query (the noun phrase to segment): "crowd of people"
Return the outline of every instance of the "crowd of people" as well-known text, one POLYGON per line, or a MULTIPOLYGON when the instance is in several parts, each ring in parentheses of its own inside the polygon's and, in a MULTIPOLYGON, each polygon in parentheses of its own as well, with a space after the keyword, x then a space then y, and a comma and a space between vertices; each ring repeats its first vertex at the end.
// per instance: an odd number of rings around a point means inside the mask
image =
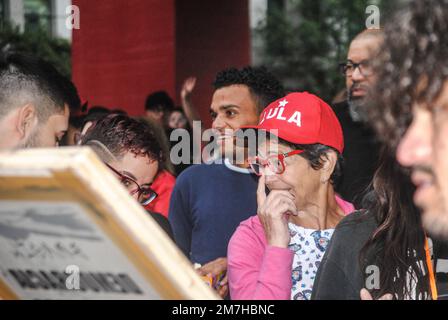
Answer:
POLYGON ((197 80, 193 77, 186 79, 180 93, 180 106, 164 91, 153 92, 147 96, 143 117, 130 117, 121 108, 83 105, 74 84, 45 61, 24 53, 3 53, 0 59, 0 151, 41 147, 74 146, 89 146, 123 185, 129 193, 167 233, 203 277, 211 279, 210 284, 223 299, 287 299, 298 300, 321 299, 448 299, 448 73, 448 0, 415 0, 398 10, 382 29, 363 30, 351 41, 345 61, 339 67, 346 84, 344 101, 330 105, 314 94, 300 91, 288 92, 277 78, 264 67, 229 67, 217 73, 213 84, 214 92, 210 102, 210 115, 218 152, 204 163, 192 165, 191 156, 187 162, 175 164, 169 159, 174 143, 170 138, 176 129, 191 132, 194 122, 201 120, 192 98, 197 80), (257 137, 255 147, 250 144, 236 145, 236 132, 254 132, 257 137), (235 161, 237 153, 242 154, 242 161, 235 161))

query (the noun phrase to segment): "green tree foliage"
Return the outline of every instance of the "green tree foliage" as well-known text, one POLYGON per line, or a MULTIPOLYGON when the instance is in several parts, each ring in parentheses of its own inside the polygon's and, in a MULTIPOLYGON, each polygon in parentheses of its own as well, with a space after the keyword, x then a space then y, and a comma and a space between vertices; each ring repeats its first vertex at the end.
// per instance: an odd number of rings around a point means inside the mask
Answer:
POLYGON ((266 20, 257 27, 256 34, 264 40, 261 62, 269 67, 278 76, 283 80, 287 88, 293 90, 305 90, 317 94, 330 103, 336 94, 345 88, 344 80, 338 70, 338 63, 345 60, 349 43, 354 36, 366 28, 366 19, 370 16, 366 12, 366 7, 372 4, 377 6, 380 10, 380 23, 383 23, 384 14, 390 10, 390 6, 387 0, 368 1, 362 0, 297 0, 275 1, 271 0, 266 20))
POLYGON ((10 51, 21 52, 36 55, 51 63, 63 74, 69 78, 71 75, 71 47, 70 42, 64 39, 55 38, 48 35, 48 32, 42 29, 28 30, 21 32, 18 27, 14 27, 5 22, 0 25, 0 51, 3 52, 10 51))

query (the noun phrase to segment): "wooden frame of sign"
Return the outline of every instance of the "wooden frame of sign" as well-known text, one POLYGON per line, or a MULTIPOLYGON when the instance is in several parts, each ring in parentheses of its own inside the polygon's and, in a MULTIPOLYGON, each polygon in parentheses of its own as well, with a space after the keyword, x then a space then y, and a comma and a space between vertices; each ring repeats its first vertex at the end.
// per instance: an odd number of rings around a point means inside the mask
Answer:
POLYGON ((0 154, 0 298, 7 299, 219 299, 216 293, 207 286, 197 274, 188 260, 152 218, 126 191, 119 181, 88 147, 22 150, 0 154))

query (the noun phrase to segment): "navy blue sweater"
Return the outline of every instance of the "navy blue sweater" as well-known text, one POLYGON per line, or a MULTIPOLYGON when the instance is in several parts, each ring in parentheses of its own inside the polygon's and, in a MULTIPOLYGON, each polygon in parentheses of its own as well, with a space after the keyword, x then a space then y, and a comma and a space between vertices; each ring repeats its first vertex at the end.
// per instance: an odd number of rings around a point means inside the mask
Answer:
POLYGON ((247 170, 235 168, 227 163, 225 164, 206 164, 194 165, 183 171, 177 179, 171 197, 169 213, 169 218, 176 243, 188 258, 194 263, 204 264, 218 258, 227 256, 227 245, 233 233, 241 222, 256 214, 257 210, 256 193, 258 177, 247 170))

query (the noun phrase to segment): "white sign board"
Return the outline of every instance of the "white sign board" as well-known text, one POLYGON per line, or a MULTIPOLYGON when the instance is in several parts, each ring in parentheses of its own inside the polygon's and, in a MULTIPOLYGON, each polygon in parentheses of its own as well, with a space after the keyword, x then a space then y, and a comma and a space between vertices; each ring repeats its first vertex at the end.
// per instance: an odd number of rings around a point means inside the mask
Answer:
POLYGON ((217 295, 203 283, 189 262, 171 240, 143 208, 130 196, 113 175, 88 148, 68 148, 57 150, 31 150, 5 154, 0 154, 0 298, 16 299, 217 299, 217 295))

